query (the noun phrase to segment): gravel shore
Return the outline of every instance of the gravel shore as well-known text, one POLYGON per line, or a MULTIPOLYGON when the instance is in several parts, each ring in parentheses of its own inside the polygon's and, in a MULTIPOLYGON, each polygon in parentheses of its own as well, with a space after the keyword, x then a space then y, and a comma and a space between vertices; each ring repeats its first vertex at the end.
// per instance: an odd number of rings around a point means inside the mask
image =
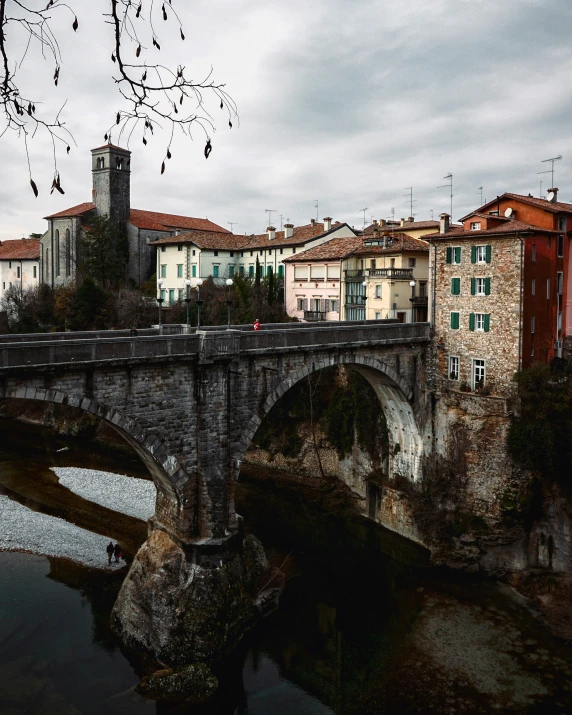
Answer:
POLYGON ((62 519, 34 511, 0 494, 0 550, 9 551, 25 551, 41 555, 71 559, 93 568, 112 570, 124 566, 124 562, 107 566, 106 546, 112 539, 80 528, 62 519))
POLYGON ((155 512, 156 488, 152 481, 97 470, 73 467, 53 467, 52 470, 58 478, 60 483, 71 491, 87 500, 121 513, 147 521, 155 512))

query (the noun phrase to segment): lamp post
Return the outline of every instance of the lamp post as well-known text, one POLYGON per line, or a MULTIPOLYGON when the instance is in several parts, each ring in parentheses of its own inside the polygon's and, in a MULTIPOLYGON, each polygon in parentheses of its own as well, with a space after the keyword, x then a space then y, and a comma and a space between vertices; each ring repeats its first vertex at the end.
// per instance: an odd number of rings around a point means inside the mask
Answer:
POLYGON ((231 294, 231 288, 233 284, 233 279, 229 278, 225 281, 228 289, 226 302, 227 306, 227 329, 230 330, 231 308, 232 303, 231 294))
POLYGON ((364 288, 364 297, 363 295, 364 301, 364 319, 367 320, 367 281, 365 280, 361 283, 364 288))
POLYGON ((414 312, 415 308, 414 306, 415 288, 416 284, 415 280, 411 280, 409 284, 411 288, 411 301, 412 305, 411 322, 415 322, 414 319, 414 312))
POLYGON ((189 308, 191 300, 190 296, 191 280, 187 279, 184 282, 186 290, 186 295, 185 299, 186 307, 186 313, 187 333, 191 332, 190 331, 190 321, 189 308))
POLYGON ((163 280, 159 279, 157 282, 158 290, 159 294, 157 300, 159 308, 159 333, 162 334, 162 301, 163 303, 162 290, 163 280))
POLYGON ((203 283, 203 279, 198 278, 196 282, 197 292, 197 297, 196 301, 197 307, 197 330, 200 330, 200 314, 201 306, 203 302, 200 298, 200 287, 203 283))

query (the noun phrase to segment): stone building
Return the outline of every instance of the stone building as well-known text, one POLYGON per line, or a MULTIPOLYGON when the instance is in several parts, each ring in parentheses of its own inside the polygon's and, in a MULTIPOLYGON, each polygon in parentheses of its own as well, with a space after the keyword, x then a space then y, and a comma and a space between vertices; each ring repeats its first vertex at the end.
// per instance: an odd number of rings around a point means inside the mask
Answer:
POLYGON ((36 239, 29 238, 16 240, 6 240, 0 242, 0 301, 4 298, 6 292, 13 288, 23 291, 39 285, 39 270, 40 242, 36 239))
POLYGON ((491 213, 489 204, 463 218, 463 228, 450 226, 448 214, 442 214, 440 232, 426 237, 430 244, 430 281, 429 314, 433 327, 440 389, 477 391, 481 388, 501 396, 511 395, 513 388, 513 374, 535 361, 547 362, 561 353, 562 319, 567 272, 568 238, 553 227, 541 227, 519 219, 515 195, 507 194, 494 202, 495 207, 491 213), (513 204, 502 209, 507 199, 513 204))
POLYGON ((129 246, 129 256, 125 277, 139 284, 150 278, 156 267, 154 240, 173 235, 177 232, 193 230, 205 233, 230 234, 227 230, 206 219, 130 208, 131 153, 123 148, 108 144, 92 150, 92 200, 59 212, 46 217, 48 228, 41 239, 41 258, 40 281, 53 286, 62 285, 76 278, 78 259, 83 233, 92 215, 109 216, 112 220, 126 229, 129 246))

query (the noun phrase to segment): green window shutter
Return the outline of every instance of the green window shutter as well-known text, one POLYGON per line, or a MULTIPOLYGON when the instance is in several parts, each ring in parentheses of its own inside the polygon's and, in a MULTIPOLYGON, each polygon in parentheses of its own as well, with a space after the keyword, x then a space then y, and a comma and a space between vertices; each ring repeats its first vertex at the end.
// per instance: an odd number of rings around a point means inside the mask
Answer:
POLYGON ((491 263, 491 245, 487 245, 486 248, 486 263, 491 263))
POLYGON ((491 279, 489 278, 485 278, 485 295, 490 295, 490 289, 491 279))
POLYGON ((446 262, 447 264, 451 264, 452 262, 452 247, 447 247, 446 250, 446 262))
POLYGON ((213 277, 219 277, 219 267, 220 266, 217 265, 213 266, 213 277))
POLYGON ((254 266, 250 265, 252 266, 249 266, 249 276, 252 277, 254 276, 254 266))
POLYGON ((183 276, 183 266, 182 264, 178 264, 177 267, 177 276, 178 278, 182 278, 183 276))
POLYGON ((475 314, 473 313, 471 313, 469 317, 469 327, 470 331, 474 331, 475 329, 475 314))
POLYGON ((451 281, 451 294, 454 295, 460 295, 460 278, 452 278, 451 281))
POLYGON ((284 275, 284 267, 281 263, 278 267, 278 273, 279 277, 283 277, 284 275))
POLYGON ((228 268, 228 273, 229 277, 233 277, 234 275, 235 266, 233 265, 229 265, 228 268))
POLYGON ((476 278, 472 277, 471 280, 471 295, 475 295, 476 293, 476 278))
POLYGON ((193 278, 196 277, 196 265, 192 265, 192 276, 193 278))
POLYGON ((484 319, 484 330, 485 332, 489 332, 490 326, 490 314, 485 314, 484 319))
POLYGON ((471 245, 471 261, 473 264, 476 263, 477 247, 473 245, 472 247, 471 245))
POLYGON ((460 264, 461 262, 461 249, 460 247, 456 247, 454 250, 455 254, 455 262, 456 264, 460 264))
POLYGON ((459 327, 459 313, 457 312, 451 312, 450 317, 450 325, 452 329, 458 329, 459 327))

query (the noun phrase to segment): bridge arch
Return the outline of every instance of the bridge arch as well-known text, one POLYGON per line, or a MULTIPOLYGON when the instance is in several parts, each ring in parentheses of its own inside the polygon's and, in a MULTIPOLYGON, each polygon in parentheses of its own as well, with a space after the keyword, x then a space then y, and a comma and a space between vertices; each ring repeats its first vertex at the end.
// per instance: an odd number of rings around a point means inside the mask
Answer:
POLYGON ((191 532, 192 526, 189 506, 190 502, 188 490, 191 481, 176 457, 168 452, 161 440, 151 433, 136 420, 113 407, 107 406, 94 399, 80 394, 68 393, 53 389, 42 389, 31 387, 6 389, 0 396, 3 399, 30 400, 65 405, 95 415, 108 424, 134 449, 149 471, 157 489, 157 495, 154 520, 168 529, 174 529, 181 538, 191 532))
POLYGON ((414 482, 420 481, 423 449, 423 442, 412 405, 414 393, 411 385, 391 366, 379 359, 357 355, 346 355, 341 354, 321 358, 302 367, 285 377, 275 389, 269 394, 257 413, 252 416, 235 446, 232 462, 234 477, 237 478, 240 471, 240 465, 262 421, 272 408, 287 391, 307 376, 328 367, 339 365, 346 365, 354 369, 366 379, 377 395, 385 415, 389 432, 390 446, 388 469, 390 476, 400 475, 414 482))

